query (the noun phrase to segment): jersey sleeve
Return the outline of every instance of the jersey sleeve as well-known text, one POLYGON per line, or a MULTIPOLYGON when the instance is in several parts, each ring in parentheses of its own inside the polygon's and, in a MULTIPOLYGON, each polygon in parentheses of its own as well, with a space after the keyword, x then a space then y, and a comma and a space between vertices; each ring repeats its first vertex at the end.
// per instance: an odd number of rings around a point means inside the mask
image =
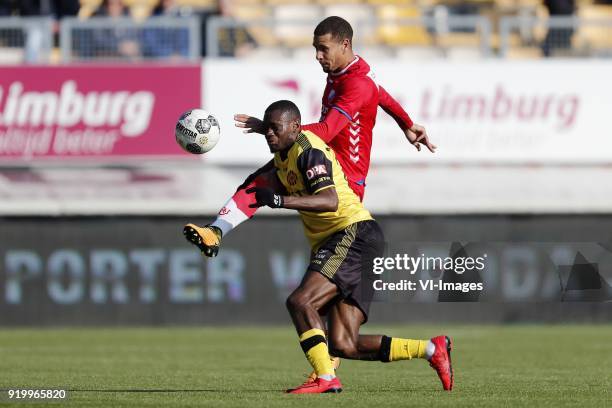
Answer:
POLYGON ((413 122, 409 115, 393 97, 381 86, 379 86, 379 106, 388 114, 393 118, 403 131, 413 126, 413 122))
POLYGON ((309 148, 301 153, 297 161, 297 166, 303 178, 305 186, 309 194, 315 194, 327 188, 334 187, 332 164, 323 151, 316 148, 309 148))
POLYGON ((352 121, 364 104, 367 98, 371 96, 371 91, 368 90, 366 80, 362 79, 357 79, 353 80, 347 80, 340 86, 336 95, 331 104, 332 109, 337 110, 351 121, 352 121))
POLYGON ((338 135, 343 128, 349 123, 349 119, 333 108, 326 116, 322 122, 304 125, 302 125, 302 130, 308 130, 320 137, 324 142, 329 143, 334 137, 338 135))

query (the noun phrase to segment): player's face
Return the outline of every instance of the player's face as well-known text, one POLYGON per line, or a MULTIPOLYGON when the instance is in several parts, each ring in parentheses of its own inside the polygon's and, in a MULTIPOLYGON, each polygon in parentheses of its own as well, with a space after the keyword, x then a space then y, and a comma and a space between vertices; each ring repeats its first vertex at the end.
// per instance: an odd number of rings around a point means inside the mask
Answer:
POLYGON ((332 37, 332 34, 327 34, 320 36, 314 36, 313 45, 316 51, 316 58, 325 73, 330 73, 342 69, 345 64, 344 58, 348 49, 349 41, 345 39, 340 42, 332 37))
POLYGON ((297 131, 300 127, 300 123, 295 120, 292 120, 289 113, 276 110, 271 112, 266 112, 263 120, 267 130, 265 136, 271 153, 273 153, 287 149, 289 147, 294 143, 297 131))

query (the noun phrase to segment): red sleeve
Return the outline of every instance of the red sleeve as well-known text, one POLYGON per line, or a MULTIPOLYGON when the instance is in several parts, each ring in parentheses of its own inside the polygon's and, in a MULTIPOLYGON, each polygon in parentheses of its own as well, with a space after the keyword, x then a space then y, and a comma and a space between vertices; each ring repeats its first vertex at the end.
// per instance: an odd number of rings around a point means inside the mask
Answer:
POLYGON ((310 124, 302 125, 302 130, 307 130, 312 132, 321 138, 324 142, 328 143, 348 124, 349 120, 348 118, 337 110, 332 108, 325 117, 324 121, 310 124))
POLYGON ((414 123, 408 114, 394 98, 381 86, 379 86, 379 106, 388 114, 395 120, 402 130, 405 130, 413 126, 414 123))

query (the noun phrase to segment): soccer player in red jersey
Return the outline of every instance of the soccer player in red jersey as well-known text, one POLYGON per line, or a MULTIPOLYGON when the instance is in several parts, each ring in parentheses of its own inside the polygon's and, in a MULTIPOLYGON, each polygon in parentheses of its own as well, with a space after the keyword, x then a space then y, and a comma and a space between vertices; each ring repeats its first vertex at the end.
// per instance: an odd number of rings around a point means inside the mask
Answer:
MULTIPOLYGON (((349 23, 340 17, 332 16, 321 21, 315 29, 313 41, 317 60, 328 75, 322 102, 321 122, 301 126, 303 130, 310 130, 324 140, 334 151, 348 179, 350 188, 363 200, 366 178, 369 169, 372 140, 372 131, 375 123, 378 106, 395 119, 410 143, 420 151, 422 145, 426 146, 431 152, 435 152, 436 146, 430 143, 424 127, 414 123, 397 101, 381 86, 377 84, 368 64, 360 57, 354 54, 352 48, 353 31, 349 23)), ((273 164, 269 162, 247 178, 232 197, 220 211, 216 220, 211 224, 197 229, 202 241, 202 252, 207 256, 215 256, 218 251, 221 238, 238 225, 253 216, 257 209, 250 207, 255 201, 254 195, 246 192, 250 188, 266 186, 274 182, 273 173, 273 164)), ((263 122, 257 118, 242 114, 235 115, 236 126, 244 128, 246 133, 265 133, 263 122)))

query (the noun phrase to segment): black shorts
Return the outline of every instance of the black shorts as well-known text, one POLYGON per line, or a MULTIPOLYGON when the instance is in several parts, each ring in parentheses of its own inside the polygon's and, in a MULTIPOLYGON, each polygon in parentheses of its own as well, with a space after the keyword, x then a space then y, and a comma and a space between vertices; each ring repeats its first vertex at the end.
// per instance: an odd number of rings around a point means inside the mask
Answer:
POLYGON ((383 256, 385 245, 383 233, 376 221, 369 220, 355 223, 332 235, 316 252, 311 255, 309 270, 317 271, 325 276, 338 286, 342 298, 351 299, 362 311, 367 322, 370 305, 374 294, 373 284, 374 276, 372 270, 374 258, 383 256))

